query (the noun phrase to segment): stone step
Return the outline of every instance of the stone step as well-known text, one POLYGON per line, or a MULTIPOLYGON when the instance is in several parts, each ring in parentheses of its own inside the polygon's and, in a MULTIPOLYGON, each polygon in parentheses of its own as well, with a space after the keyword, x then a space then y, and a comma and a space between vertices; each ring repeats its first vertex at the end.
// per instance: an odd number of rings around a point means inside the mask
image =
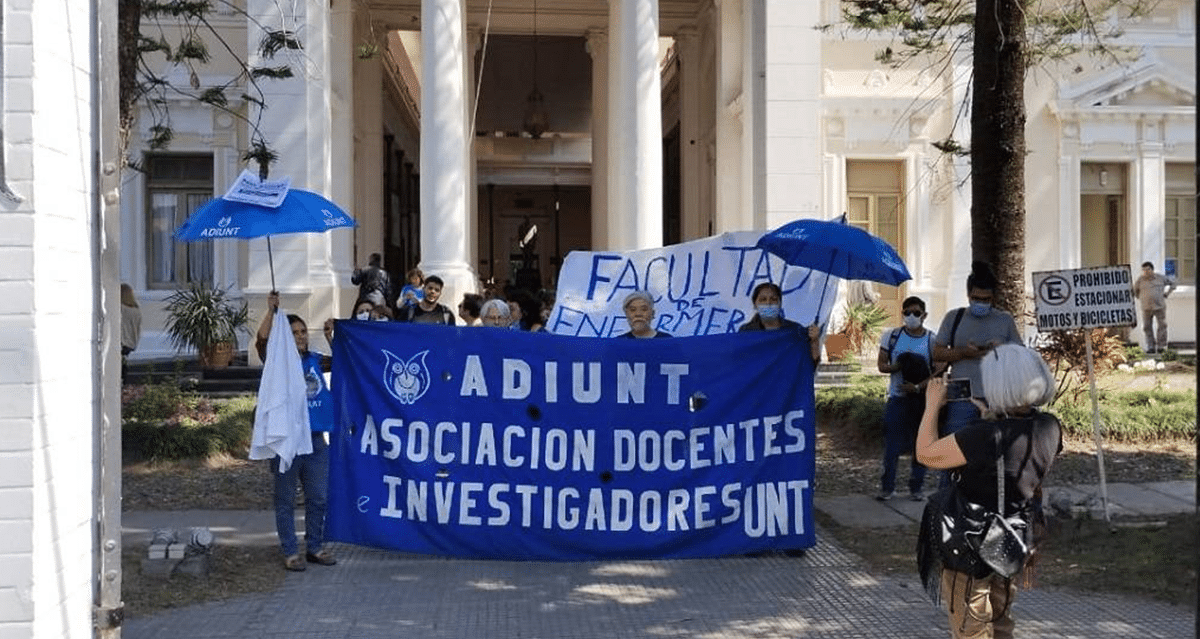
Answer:
POLYGON ((152 361, 132 362, 127 365, 124 384, 132 385, 149 383, 153 384, 173 382, 194 390, 204 396, 216 398, 251 395, 257 392, 261 378, 262 366, 247 366, 245 353, 235 355, 233 364, 223 369, 201 370, 195 357, 152 361))

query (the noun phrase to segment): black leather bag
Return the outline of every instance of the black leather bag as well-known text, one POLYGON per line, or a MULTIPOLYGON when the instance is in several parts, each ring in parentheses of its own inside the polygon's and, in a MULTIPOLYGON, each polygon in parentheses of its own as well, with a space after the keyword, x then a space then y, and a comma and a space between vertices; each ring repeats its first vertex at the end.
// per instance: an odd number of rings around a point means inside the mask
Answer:
POLYGON ((971 540, 975 543, 979 557, 996 573, 1007 578, 1011 578, 1022 570, 1030 554, 1032 546, 1032 532, 1028 518, 1022 513, 1008 517, 1004 516, 1005 493, 1004 470, 1004 458, 1002 454, 997 463, 997 488, 998 502, 996 512, 988 513, 982 535, 971 540))
POLYGON ((1025 519, 1015 516, 1006 518, 994 513, 989 513, 986 527, 978 540, 977 552, 982 561, 996 573, 1007 578, 1011 578, 1022 570, 1029 556, 1031 550, 1029 525, 1025 519))
POLYGON ((959 489, 957 479, 934 495, 927 507, 937 509, 939 541, 939 553, 945 568, 980 578, 993 573, 1009 578, 1020 572, 1032 551, 1032 529, 1024 512, 1006 517, 1001 514, 1004 510, 1004 457, 1000 456, 997 462, 997 507, 993 510, 966 500, 959 489))
POLYGON ((981 538, 988 523, 988 513, 985 508, 965 499, 958 488, 956 480, 934 494, 926 505, 927 515, 934 523, 938 553, 944 568, 979 578, 987 576, 993 570, 981 558, 975 540, 981 538))

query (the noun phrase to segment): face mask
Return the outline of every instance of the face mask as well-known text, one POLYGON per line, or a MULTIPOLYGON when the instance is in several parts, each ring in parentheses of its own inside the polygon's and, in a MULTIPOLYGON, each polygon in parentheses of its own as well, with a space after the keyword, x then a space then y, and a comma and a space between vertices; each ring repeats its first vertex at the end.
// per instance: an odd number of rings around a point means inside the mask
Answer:
POLYGON ((355 319, 363 321, 368 320, 370 315, 369 312, 361 312, 355 315, 355 319))
POLYGON ((781 306, 777 305, 765 305, 757 307, 757 311, 760 317, 768 319, 776 319, 780 317, 782 312, 781 306))
POLYGON ((384 322, 389 321, 387 317, 383 316, 382 316, 375 318, 374 322, 375 321, 380 321, 384 322))
POLYGON ((917 329, 922 325, 922 321, 920 316, 905 315, 903 319, 906 327, 910 329, 917 329))
POLYGON ((990 313, 992 306, 990 303, 978 302, 973 301, 969 304, 971 315, 978 317, 983 317, 990 313))

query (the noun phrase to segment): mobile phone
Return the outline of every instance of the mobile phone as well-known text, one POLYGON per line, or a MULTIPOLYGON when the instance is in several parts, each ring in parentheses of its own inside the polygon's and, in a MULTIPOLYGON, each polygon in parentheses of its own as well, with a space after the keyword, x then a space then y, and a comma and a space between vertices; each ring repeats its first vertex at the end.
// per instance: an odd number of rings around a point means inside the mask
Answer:
POLYGON ((947 401, 968 401, 972 398, 971 387, 971 383, 969 378, 952 378, 947 380, 947 401))

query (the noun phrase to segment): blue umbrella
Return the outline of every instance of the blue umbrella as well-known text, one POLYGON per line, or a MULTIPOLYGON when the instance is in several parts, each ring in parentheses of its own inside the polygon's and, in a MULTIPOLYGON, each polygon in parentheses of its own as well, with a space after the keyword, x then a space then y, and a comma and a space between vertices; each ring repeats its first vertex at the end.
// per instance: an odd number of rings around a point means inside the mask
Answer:
POLYGON ((270 240, 270 235, 305 232, 323 232, 336 228, 356 226, 356 222, 337 205, 320 195, 300 189, 288 189, 286 196, 277 208, 216 197, 197 209, 175 232, 175 239, 186 242, 219 238, 234 238, 247 239, 267 236, 269 262, 273 290, 275 286, 270 240))
MULTIPOLYGON (((763 235, 755 246, 780 257, 790 264, 809 268, 845 279, 869 280, 895 286, 912 278, 907 268, 893 247, 883 240, 847 223, 844 215, 837 220, 824 220, 802 219, 791 222, 763 235)), ((828 283, 827 276, 817 313, 819 319, 828 283)))

